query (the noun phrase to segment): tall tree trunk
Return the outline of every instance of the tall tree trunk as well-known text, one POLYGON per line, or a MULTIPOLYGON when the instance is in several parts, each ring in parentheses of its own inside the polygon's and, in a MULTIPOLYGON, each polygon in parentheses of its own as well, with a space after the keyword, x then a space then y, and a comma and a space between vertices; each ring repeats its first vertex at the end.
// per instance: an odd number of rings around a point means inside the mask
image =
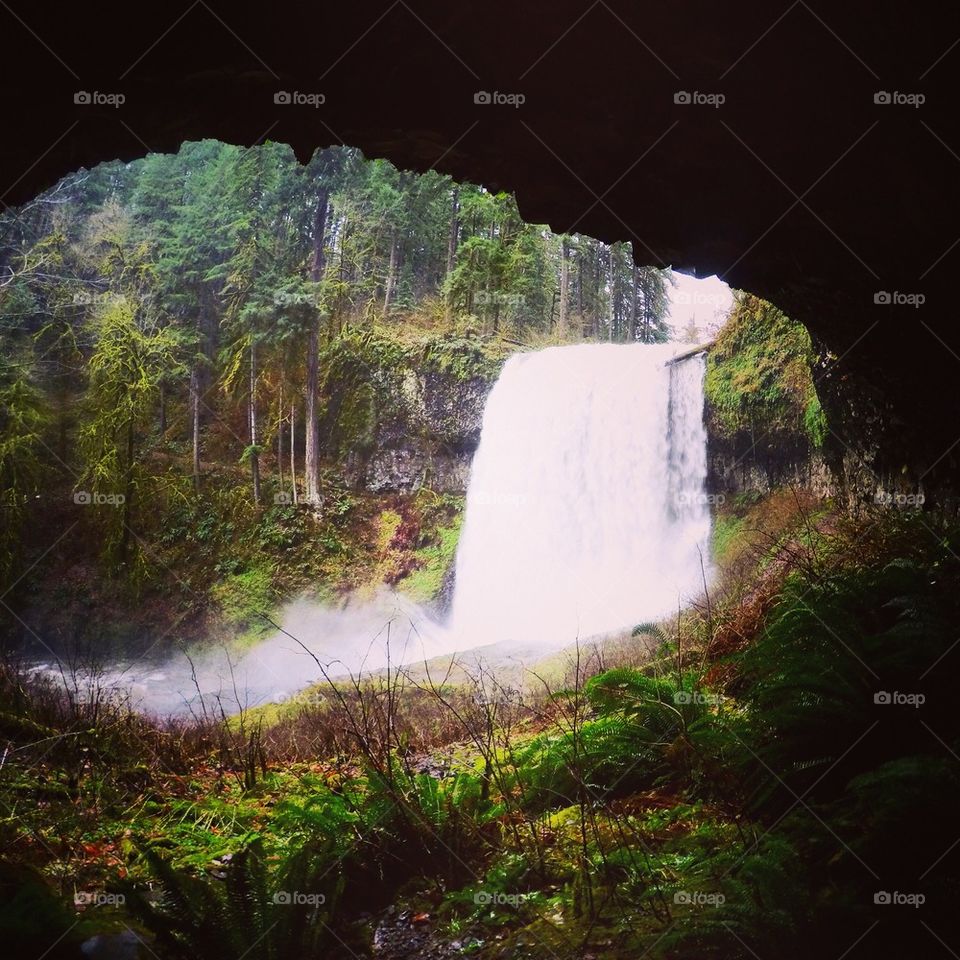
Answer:
POLYGON ((124 498, 122 507, 123 515, 118 557, 121 565, 127 565, 131 535, 132 511, 132 503, 134 495, 133 471, 134 467, 135 437, 134 422, 132 418, 127 421, 126 430, 127 445, 124 498))
MULTIPOLYGON (((340 284, 337 296, 336 317, 337 335, 342 334, 343 322, 343 290, 348 279, 345 256, 346 243, 349 238, 350 222, 345 218, 343 224, 340 237, 339 260, 339 267, 338 272, 340 284)), ((332 336, 333 317, 331 315, 331 323, 329 328, 332 336)))
POLYGON ((610 245, 608 251, 609 301, 610 299, 608 314, 609 318, 608 341, 613 343, 616 323, 616 289, 614 259, 614 246, 610 245))
POLYGON ((290 468, 292 495, 292 500, 295 505, 298 503, 298 496, 296 472, 295 449, 295 404, 291 401, 290 414, 290 468))
POLYGON ((638 269, 636 263, 632 262, 632 274, 631 297, 629 327, 629 342, 635 342, 637 333, 637 312, 638 290, 638 269))
POLYGON ((581 245, 578 252, 577 263, 577 304, 580 327, 578 332, 578 336, 582 335, 584 331, 584 294, 585 272, 585 256, 581 239, 581 245))
MULTIPOLYGON (((448 240, 445 279, 447 284, 455 267, 460 225, 459 214, 459 186, 455 186, 452 193, 451 202, 450 224, 448 240)), ((452 324, 453 310, 453 293, 448 288, 445 300, 445 320, 448 325, 452 324)))
POLYGON ((566 338, 569 307, 570 252, 568 239, 565 235, 562 239, 561 249, 562 253, 560 281, 560 296, 558 326, 558 332, 561 339, 566 338))
POLYGON ((192 441, 192 472, 195 491, 199 492, 200 482, 200 378, 199 361, 195 361, 191 371, 189 394, 191 417, 192 441))
MULTIPOLYGON (((321 316, 318 310, 308 332, 305 410, 305 455, 306 499, 308 503, 320 505, 319 481, 319 422, 317 396, 319 385, 319 341, 321 316)), ((329 190, 322 186, 318 192, 314 229, 314 249, 311 270, 311 280, 319 284, 323 278, 325 263, 324 243, 329 201, 329 190)))
POLYGON ((391 239, 390 257, 386 279, 383 309, 384 318, 388 315, 392 301, 395 285, 395 277, 397 269, 397 263, 399 255, 399 236, 395 230, 391 239))
POLYGON ((250 351, 250 376, 248 409, 249 419, 250 457, 253 491, 254 502, 259 505, 261 501, 261 494, 259 460, 257 449, 258 440, 257 426, 256 387, 257 374, 255 342, 251 336, 250 351))
POLYGON ((284 401, 283 392, 283 380, 281 379, 279 390, 279 396, 277 412, 278 419, 277 422, 277 462, 279 482, 279 489, 283 493, 284 477, 284 467, 283 462, 284 458, 283 439, 284 401))

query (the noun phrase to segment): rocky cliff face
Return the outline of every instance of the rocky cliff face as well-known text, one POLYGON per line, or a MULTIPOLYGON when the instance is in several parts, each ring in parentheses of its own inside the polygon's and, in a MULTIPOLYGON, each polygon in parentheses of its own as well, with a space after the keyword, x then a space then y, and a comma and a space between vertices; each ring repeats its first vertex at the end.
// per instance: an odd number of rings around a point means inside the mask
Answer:
POLYGON ((930 505, 956 510, 956 502, 949 490, 927 489, 925 482, 935 465, 910 459, 910 439, 880 390, 844 369, 825 344, 812 340, 806 330, 767 302, 739 293, 733 314, 708 354, 705 394, 708 443, 708 483, 711 494, 767 493, 779 486, 797 485, 822 498, 831 497, 855 514, 864 504, 909 508, 930 505))
POLYGON ((386 411, 377 420, 372 439, 362 450, 354 450, 347 456, 346 473, 349 483, 373 493, 408 492, 424 487, 445 493, 463 494, 466 490, 471 460, 479 442, 484 407, 495 378, 475 376, 466 379, 446 372, 408 370, 400 382, 386 411))
POLYGON ((709 492, 714 494, 767 493, 780 486, 795 485, 808 489, 819 497, 835 496, 837 490, 837 478, 823 454, 799 437, 755 435, 747 433, 738 433, 731 437, 711 428, 708 419, 708 474, 707 483, 709 492))

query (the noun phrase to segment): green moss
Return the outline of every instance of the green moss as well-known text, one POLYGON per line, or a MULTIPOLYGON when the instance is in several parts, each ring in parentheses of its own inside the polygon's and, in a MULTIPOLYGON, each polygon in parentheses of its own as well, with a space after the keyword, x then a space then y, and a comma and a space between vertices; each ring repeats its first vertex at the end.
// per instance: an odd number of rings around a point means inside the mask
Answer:
POLYGON ((377 548, 382 552, 387 551, 391 544, 402 521, 401 515, 394 510, 389 509, 383 511, 380 516, 378 522, 379 526, 377 540, 377 548))
POLYGON ((825 414, 820 403, 819 397, 814 393, 808 400, 804 413, 804 422, 806 431, 815 448, 822 448, 828 428, 825 414))
POLYGON ((400 589, 418 603, 424 603, 434 600, 439 595, 445 577, 455 559, 462 523, 462 514, 457 514, 449 525, 439 527, 436 532, 436 542, 430 544, 417 550, 415 556, 420 563, 419 567, 399 584, 400 589))
POLYGON ((377 423, 388 418, 398 398, 404 369, 410 366, 410 350, 400 342, 377 332, 348 330, 324 347, 321 359, 321 433, 327 453, 340 456, 350 451, 368 449, 374 441, 377 423))
POLYGON ((473 337, 460 337, 452 335, 442 335, 428 339, 423 346, 421 369, 447 374, 459 380, 482 379, 493 380, 498 376, 504 361, 501 351, 483 341, 473 337))
POLYGON ((712 541, 712 555, 715 561, 722 565, 727 559, 732 549, 736 544, 743 528, 744 522, 743 518, 727 514, 718 514, 713 520, 712 541))
POLYGON ((739 433, 793 435, 804 438, 816 449, 822 445, 827 426, 812 378, 813 346, 806 328, 789 318, 774 306, 753 295, 738 293, 733 313, 708 354, 705 392, 713 428, 721 436, 731 438, 739 433))
POLYGON ((227 624, 241 634, 243 641, 255 641, 269 631, 269 624, 263 619, 262 614, 269 614, 274 604, 271 573, 266 567, 255 565, 241 572, 232 574, 214 586, 211 592, 220 607, 223 619, 227 624))

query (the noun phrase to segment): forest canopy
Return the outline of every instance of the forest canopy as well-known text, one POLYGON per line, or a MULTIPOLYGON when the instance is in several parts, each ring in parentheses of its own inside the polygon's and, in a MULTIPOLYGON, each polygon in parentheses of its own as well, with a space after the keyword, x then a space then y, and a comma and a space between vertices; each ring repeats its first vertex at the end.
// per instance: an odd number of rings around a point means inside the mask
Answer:
POLYGON ((168 464, 199 493, 206 461, 243 464, 253 504, 262 503, 264 478, 291 474, 293 499, 320 504, 322 468, 341 454, 342 418, 356 417, 367 396, 343 397, 343 386, 391 365, 417 335, 424 363, 465 374, 482 368, 495 343, 542 345, 578 341, 661 342, 667 339, 667 272, 635 265, 630 243, 605 244, 587 236, 554 234, 545 226, 523 222, 513 196, 454 181, 433 171, 415 175, 346 147, 320 150, 304 165, 285 144, 268 143, 247 149, 211 140, 187 143, 178 151, 78 171, 19 209, 0 214, 0 477, 6 520, 0 544, 0 583, 16 565, 27 504, 41 492, 40 476, 53 470, 73 478, 78 495, 114 497, 121 508, 99 532, 108 566, 119 571, 135 560, 138 504, 160 501, 159 487, 170 484, 168 464))

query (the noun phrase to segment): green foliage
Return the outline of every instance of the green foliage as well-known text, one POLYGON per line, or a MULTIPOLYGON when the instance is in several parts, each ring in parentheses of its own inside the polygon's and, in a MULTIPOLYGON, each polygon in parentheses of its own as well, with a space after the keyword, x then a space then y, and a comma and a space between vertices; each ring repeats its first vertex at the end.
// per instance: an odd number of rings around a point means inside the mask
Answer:
POLYGON ((250 640, 258 638, 271 629, 263 615, 270 615, 275 603, 270 569, 262 565, 251 565, 249 569, 229 575, 212 589, 213 599, 220 605, 223 620, 250 640))
POLYGON ((753 295, 737 293, 733 312, 708 353, 705 393, 710 415, 719 434, 732 437, 741 432, 753 436, 786 434, 803 438, 816 449, 822 445, 826 432, 826 424, 812 378, 813 349, 809 335, 802 325, 791 320, 775 307, 753 295))
POLYGON ((480 379, 489 381, 495 379, 503 362, 484 348, 483 342, 469 337, 437 336, 429 339, 423 344, 422 361, 422 369, 429 371, 433 370, 461 381, 480 379))
POLYGON ((43 396, 30 379, 28 364, 18 365, 0 359, 0 509, 3 519, 0 529, 0 586, 6 586, 21 557, 23 527, 28 503, 40 490, 44 471, 42 434, 48 418, 43 396))
POLYGON ((958 601, 943 592, 947 567, 956 576, 955 560, 946 555, 933 561, 896 560, 876 569, 846 572, 842 579, 812 586, 794 577, 762 636, 743 655, 744 672, 750 683, 746 697, 754 718, 762 763, 782 772, 782 781, 765 778, 756 798, 758 803, 790 803, 790 789, 810 788, 814 796, 831 797, 855 774, 870 768, 878 759, 914 754, 919 723, 916 710, 879 711, 874 695, 906 689, 927 697, 923 717, 934 727, 937 720, 950 727, 946 674, 926 671, 951 646, 958 601), (883 751, 859 750, 844 759, 843 752, 877 722, 885 728, 873 741, 883 741, 883 751))
POLYGON ((374 439, 376 426, 382 418, 388 418, 400 390, 407 352, 396 340, 381 336, 372 331, 350 330, 330 342, 325 348, 321 357, 323 407, 321 417, 321 443, 330 455, 339 456, 350 450, 368 450, 374 439))
POLYGON ((333 868, 335 862, 329 845, 306 843, 270 870, 260 842, 254 841, 222 867, 223 879, 202 879, 172 868, 162 855, 148 848, 144 855, 162 895, 158 905, 148 900, 140 889, 131 884, 123 886, 129 907, 154 936, 166 956, 194 960, 199 956, 240 955, 256 960, 288 960, 295 957, 319 956, 332 939, 327 924, 334 912, 344 885, 333 868))
POLYGON ((826 418, 818 397, 815 392, 809 397, 804 410, 804 426, 807 434, 814 447, 818 449, 822 447, 828 430, 826 418))
POLYGON ((112 564, 118 567, 127 561, 127 551, 133 519, 133 501, 146 498, 148 477, 143 459, 142 433, 157 397, 162 377, 177 369, 176 353, 177 343, 172 331, 146 319, 136 303, 126 296, 104 302, 95 319, 96 348, 89 362, 90 379, 86 400, 86 413, 78 442, 84 468, 78 485, 89 487, 88 493, 114 499, 117 503, 99 511, 98 519, 105 551, 112 564))
POLYGON ((517 752, 520 771, 528 796, 539 806, 565 806, 575 802, 582 784, 597 798, 668 784, 687 786, 704 783, 728 743, 723 734, 723 720, 720 699, 688 684, 650 676, 629 667, 606 672, 590 679, 583 690, 595 714, 578 728, 551 732, 535 738, 517 752))
POLYGON ((82 936, 76 918, 56 895, 41 875, 28 865, 2 860, 0 864, 0 934, 5 955, 12 957, 47 956, 53 960, 65 960, 77 956, 82 936))
POLYGON ((663 939, 670 956, 692 955, 719 960, 744 960, 773 952, 785 960, 806 957, 809 944, 796 939, 811 919, 811 894, 802 870, 798 870, 798 850, 780 836, 764 836, 746 852, 724 845, 716 847, 680 871, 677 877, 662 889, 673 899, 675 895, 706 894, 715 898, 706 905, 676 906, 674 922, 663 939))
MULTIPOLYGON (((343 147, 319 151, 303 166, 288 146, 269 142, 248 149, 208 140, 183 144, 176 154, 151 154, 130 164, 115 162, 66 178, 23 210, 0 213, 0 258, 8 266, 0 296, 0 346, 18 370, 0 374, 5 413, 0 425, 5 523, 0 540, 0 568, 12 569, 31 530, 17 514, 35 490, 44 447, 68 473, 79 466, 78 490, 123 501, 120 507, 85 511, 86 544, 97 547, 112 590, 158 587, 167 577, 149 558, 158 546, 175 562, 181 543, 199 544, 210 567, 245 563, 253 530, 266 548, 294 549, 311 533, 322 550, 315 564, 301 559, 274 579, 302 585, 315 572, 322 591, 354 578, 360 536, 345 517, 318 518, 312 530, 276 514, 264 525, 254 516, 278 492, 290 493, 292 448, 298 484, 303 485, 308 382, 314 376, 314 341, 319 353, 318 409, 320 470, 340 474, 324 485, 325 508, 345 481, 344 462, 361 463, 384 435, 421 427, 424 395, 496 377, 506 355, 519 344, 662 339, 665 330, 666 276, 654 268, 634 268, 632 246, 557 234, 521 219, 514 198, 430 172, 420 176, 343 147), (255 510, 224 509, 223 488, 243 483, 238 464, 250 472, 255 510), (560 275, 567 277, 564 329, 557 329, 560 275)), ((418 553, 398 575, 419 598, 436 594, 456 538, 452 528, 415 548, 418 553)), ((194 588, 200 607, 210 585, 203 570, 179 577, 194 588)))
POLYGON ((435 600, 440 593, 445 579, 454 564, 463 518, 462 513, 458 510, 449 521, 441 523, 425 538, 426 542, 419 546, 414 555, 417 566, 415 570, 399 582, 400 589, 418 603, 425 603, 435 600))
POLYGON ((716 563, 723 564, 729 554, 735 550, 744 525, 743 519, 728 513, 717 512, 713 518, 711 554, 716 563))

